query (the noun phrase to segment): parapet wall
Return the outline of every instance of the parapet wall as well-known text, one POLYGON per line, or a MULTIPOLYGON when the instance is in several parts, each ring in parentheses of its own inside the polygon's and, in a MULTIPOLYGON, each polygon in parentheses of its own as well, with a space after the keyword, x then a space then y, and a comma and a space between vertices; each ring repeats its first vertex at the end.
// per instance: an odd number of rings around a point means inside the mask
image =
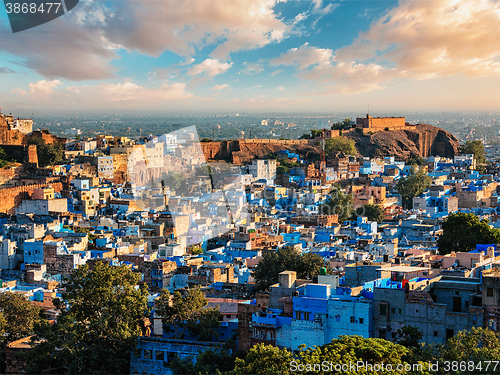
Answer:
MULTIPOLYGON (((15 208, 19 206, 24 199, 30 199, 33 193, 34 189, 47 187, 49 184, 33 184, 31 185, 19 186, 2 189, 0 189, 0 212, 7 213, 14 213, 15 208)), ((61 182, 50 183, 55 192, 60 192, 63 188, 61 182)))

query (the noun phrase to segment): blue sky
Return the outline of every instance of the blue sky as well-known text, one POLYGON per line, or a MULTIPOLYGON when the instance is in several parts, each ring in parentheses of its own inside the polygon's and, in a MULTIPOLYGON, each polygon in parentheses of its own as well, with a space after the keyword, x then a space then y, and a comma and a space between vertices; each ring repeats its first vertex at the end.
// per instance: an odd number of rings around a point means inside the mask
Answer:
POLYGON ((498 110, 500 106, 497 91, 500 79, 500 2, 496 0, 417 0, 384 1, 276 0, 210 0, 106 1, 82 0, 73 11, 49 23, 15 34, 10 30, 6 10, 0 8, 0 105, 8 112, 67 110, 75 111, 128 109, 132 110, 229 112, 250 111, 365 111, 368 105, 374 112, 416 110, 498 110))

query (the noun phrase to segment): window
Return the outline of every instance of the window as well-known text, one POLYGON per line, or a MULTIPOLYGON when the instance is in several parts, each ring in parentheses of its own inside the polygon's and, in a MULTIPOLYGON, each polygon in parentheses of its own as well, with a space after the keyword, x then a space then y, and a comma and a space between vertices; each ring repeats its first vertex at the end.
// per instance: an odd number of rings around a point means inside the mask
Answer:
POLYGON ((163 361, 164 359, 164 352, 162 351, 156 351, 156 360, 163 361))
POLYGON ((434 337, 438 337, 438 331, 434 331, 433 334, 434 337))
POLYGON ((151 360, 152 358, 152 351, 147 349, 144 349, 143 354, 144 352, 144 359, 148 359, 151 360))
POLYGON ((336 315, 335 317, 337 322, 340 322, 340 315, 336 315))
POLYGON ((493 288, 487 288, 487 295, 488 297, 492 297, 493 295, 493 288))
POLYGON ((356 317, 352 316, 350 318, 350 323, 355 323, 355 318, 356 317))
POLYGON ((387 304, 380 304, 380 315, 385 316, 387 316, 387 304))
POLYGON ((359 324, 363 324, 364 318, 359 318, 359 324))
POLYGON ((400 307, 398 310, 399 314, 402 314, 402 310, 400 307))
POLYGON ((470 307, 469 306, 469 301, 464 301, 465 307, 466 308, 470 307))
POLYGON ((230 314, 226 314, 226 318, 229 319, 231 318, 231 315, 230 314))
POLYGON ((391 313, 394 314, 395 314, 395 308, 391 308, 391 313))
POLYGON ((296 320, 300 320, 301 316, 301 315, 300 311, 297 311, 296 314, 296 320))
POLYGON ((303 315, 303 319, 305 320, 309 320, 309 312, 304 312, 303 315))

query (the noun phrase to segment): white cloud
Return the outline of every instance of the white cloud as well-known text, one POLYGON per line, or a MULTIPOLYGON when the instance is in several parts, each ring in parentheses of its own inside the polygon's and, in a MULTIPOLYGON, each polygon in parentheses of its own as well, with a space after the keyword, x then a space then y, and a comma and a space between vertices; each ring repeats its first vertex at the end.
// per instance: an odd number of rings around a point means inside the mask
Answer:
POLYGON ((381 61, 386 60, 397 66, 396 76, 421 79, 459 74, 474 76, 500 74, 500 62, 495 60, 500 54, 500 2, 492 0, 449 0, 423 1, 403 0, 373 24, 368 31, 364 32, 350 45, 336 51, 336 58, 343 60, 363 60, 376 58, 381 61))
POLYGON ((0 25, 0 34, 9 35, 9 38, 0 38, 0 53, 7 53, 17 56, 23 61, 23 65, 50 79, 82 80, 111 78, 115 77, 116 69, 110 62, 119 58, 117 51, 121 50, 132 51, 156 57, 168 50, 184 57, 187 64, 193 63, 193 56, 198 49, 213 46, 212 59, 227 60, 232 52, 258 48, 281 41, 289 35, 293 26, 284 22, 279 15, 274 12, 274 7, 279 0, 231 0, 225 1, 215 0, 150 1, 134 0, 113 2, 112 6, 105 3, 92 0, 81 0, 77 8, 56 21, 39 26, 34 30, 12 34, 5 24, 0 25))
POLYGON ((49 96, 54 93, 56 88, 63 83, 58 80, 47 81, 45 80, 41 80, 35 83, 30 83, 28 86, 30 91, 26 91, 18 88, 12 91, 14 92, 18 92, 22 95, 39 95, 41 94, 45 96, 49 96))
POLYGON ((96 85, 86 85, 62 87, 62 83, 59 80, 49 81, 42 80, 35 83, 30 83, 28 86, 29 90, 18 89, 13 90, 13 94, 30 95, 30 104, 36 107, 39 103, 50 102, 62 108, 66 107, 79 108, 91 107, 98 108, 111 108, 120 107, 122 103, 130 106, 131 102, 136 107, 147 105, 160 105, 166 102, 176 102, 183 101, 194 98, 193 94, 186 91, 186 83, 163 84, 153 87, 142 86, 130 81, 121 82, 112 84, 108 83, 104 83, 96 85))
POLYGON ((244 68, 240 71, 242 72, 239 73, 252 75, 253 74, 258 74, 265 70, 262 61, 258 61, 260 62, 244 62, 244 68))
POLYGON ((313 47, 307 44, 294 48, 271 60, 271 64, 296 66, 298 71, 296 76, 325 84, 323 93, 347 93, 364 92, 379 89, 396 79, 426 79, 435 77, 455 75, 484 76, 500 74, 500 2, 491 0, 443 0, 425 1, 401 0, 398 5, 390 10, 370 26, 369 30, 360 34, 352 44, 335 51, 313 47))
POLYGON ((212 77, 224 73, 231 67, 233 63, 228 63, 222 62, 216 59, 206 59, 201 63, 193 66, 189 69, 187 74, 192 76, 201 75, 206 75, 212 77))
POLYGON ((275 58, 271 59, 270 63, 273 65, 286 65, 297 66, 301 69, 305 69, 310 66, 315 65, 321 65, 330 64, 333 54, 333 50, 329 49, 323 49, 312 47, 307 43, 297 48, 291 48, 286 52, 275 58))
POLYGON ((229 88, 229 84, 223 84, 221 85, 217 85, 213 86, 211 90, 216 91, 220 91, 224 89, 229 88))

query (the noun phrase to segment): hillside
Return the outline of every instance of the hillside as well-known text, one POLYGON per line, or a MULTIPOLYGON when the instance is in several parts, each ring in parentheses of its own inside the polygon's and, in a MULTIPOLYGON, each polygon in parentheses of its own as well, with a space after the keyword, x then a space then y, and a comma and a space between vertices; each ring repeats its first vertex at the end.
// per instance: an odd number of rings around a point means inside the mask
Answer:
MULTIPOLYGON (((354 140, 359 154, 366 157, 378 157, 393 156, 400 160, 405 160, 417 156, 437 156, 452 157, 459 154, 459 142, 452 134, 434 126, 422 124, 418 124, 409 130, 401 130, 383 131, 373 134, 362 134, 353 129, 342 134, 348 138, 354 140)), ((309 152, 319 152, 319 140, 292 140, 249 139, 218 142, 207 142, 201 144, 206 159, 223 159, 230 160, 235 164, 249 163, 252 159, 265 157, 271 153, 275 153, 285 149, 304 155, 309 152)))

